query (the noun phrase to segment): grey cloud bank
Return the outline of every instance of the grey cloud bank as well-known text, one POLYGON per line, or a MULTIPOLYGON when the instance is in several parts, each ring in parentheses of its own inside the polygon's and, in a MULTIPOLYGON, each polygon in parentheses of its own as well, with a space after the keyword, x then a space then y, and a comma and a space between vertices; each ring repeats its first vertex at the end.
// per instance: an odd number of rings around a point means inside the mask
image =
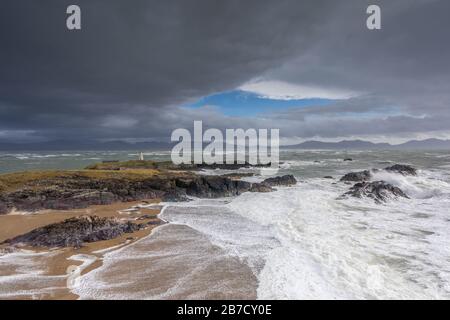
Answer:
POLYGON ((0 141, 15 142, 63 139, 79 140, 96 139, 152 139, 168 141, 174 128, 191 128, 194 120, 202 120, 206 127, 231 127, 280 128, 282 136, 293 139, 348 137, 372 137, 388 141, 421 137, 447 137, 450 130, 449 104, 450 100, 450 45, 448 41, 450 3, 446 1, 376 1, 382 9, 382 30, 370 31, 365 28, 366 10, 371 1, 163 1, 76 1, 82 10, 82 31, 70 32, 65 27, 66 9, 70 1, 45 1, 7 0, 2 2, 0 17, 0 141), (242 118, 225 116, 213 107, 187 109, 179 106, 206 95, 234 89, 254 80, 259 81, 280 81, 295 85, 354 92, 361 92, 360 96, 340 100, 327 106, 296 108, 242 118))

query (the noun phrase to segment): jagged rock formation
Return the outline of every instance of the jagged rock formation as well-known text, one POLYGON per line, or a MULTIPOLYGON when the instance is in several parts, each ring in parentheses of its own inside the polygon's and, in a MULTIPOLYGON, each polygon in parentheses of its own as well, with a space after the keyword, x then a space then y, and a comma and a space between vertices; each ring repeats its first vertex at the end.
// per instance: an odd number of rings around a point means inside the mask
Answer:
POLYGON ((399 173, 405 175, 413 175, 413 176, 417 175, 417 169, 414 168, 408 165, 396 164, 394 165, 383 169, 387 171, 399 173))
POLYGON ((252 192, 259 192, 263 193, 268 192, 272 192, 274 189, 270 186, 264 183, 253 183, 249 191, 252 192))
POLYGON ((176 179, 175 183, 177 188, 184 189, 186 194, 189 196, 193 196, 201 198, 215 198, 231 196, 235 196, 247 191, 251 188, 251 183, 238 180, 231 180, 231 179, 219 176, 200 176, 193 179, 176 179))
MULTIPOLYGON (((100 205, 138 200, 159 198, 165 201, 187 201, 189 196, 204 198, 214 198, 234 196, 247 192, 252 188, 252 183, 221 176, 203 176, 190 173, 162 174, 154 174, 147 176, 143 174, 115 174, 106 177, 88 176, 81 174, 66 173, 62 176, 52 176, 29 181, 11 191, 7 190, 0 193, 0 214, 9 213, 13 208, 23 211, 35 211, 46 209, 64 210, 87 207, 91 205, 100 205)), ((270 178, 264 181, 269 186, 296 184, 294 176, 284 176, 286 177, 270 178)))
MULTIPOLYGON (((356 172, 351 172, 343 176, 340 181, 344 182, 348 181, 352 182, 356 182, 369 181, 372 177, 372 173, 380 170, 378 169, 373 169, 371 170, 367 170, 356 172)), ((405 175, 417 175, 417 169, 414 168, 408 165, 395 164, 395 165, 385 168, 384 170, 391 172, 399 173, 405 175)))
POLYGON ((385 202, 389 199, 398 197, 409 198, 401 189, 383 181, 375 181, 373 182, 361 182, 354 185, 344 196, 351 196, 359 198, 363 198, 365 197, 370 198, 374 200, 378 203, 385 202))
POLYGON ((274 190, 273 187, 280 186, 290 186, 294 185, 298 182, 297 181, 293 175, 284 175, 284 176, 268 178, 266 179, 260 183, 253 183, 251 187, 250 192, 270 192, 274 190))
POLYGON ((117 219, 111 218, 103 218, 96 216, 78 216, 80 217, 71 218, 58 223, 51 224, 40 228, 35 229, 25 234, 4 242, 10 245, 16 245, 21 244, 36 247, 81 247, 86 242, 92 242, 113 239, 120 236, 125 233, 132 233, 145 227, 145 224, 135 224, 131 222, 122 222, 117 219))
POLYGON ((274 177, 265 179, 262 183, 263 183, 272 187, 275 186, 291 186, 296 184, 298 182, 297 181, 293 175, 283 175, 285 176, 274 177))
POLYGON ((353 182, 366 181, 370 180, 372 176, 371 172, 368 170, 363 170, 365 171, 355 172, 351 172, 343 176, 340 180, 341 181, 348 181, 353 182))

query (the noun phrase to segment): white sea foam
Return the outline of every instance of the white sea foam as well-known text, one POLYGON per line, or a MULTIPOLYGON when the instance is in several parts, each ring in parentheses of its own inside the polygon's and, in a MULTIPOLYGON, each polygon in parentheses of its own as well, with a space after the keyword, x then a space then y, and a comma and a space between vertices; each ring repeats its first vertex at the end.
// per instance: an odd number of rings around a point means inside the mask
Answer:
POLYGON ((98 259, 96 256, 92 255, 81 254, 77 254, 70 257, 69 256, 69 260, 78 261, 82 262, 82 264, 78 266, 74 265, 70 266, 69 267, 67 271, 68 277, 67 275, 66 285, 68 289, 72 289, 76 287, 78 285, 81 274, 84 270, 98 259))
POLYGON ((337 200, 338 196, 348 190, 348 184, 332 184, 331 180, 317 178, 304 181, 293 187, 281 188, 271 193, 247 193, 230 200, 197 200, 191 203, 169 205, 162 217, 171 222, 187 225, 207 235, 211 242, 225 249, 230 255, 237 256, 248 263, 258 262, 256 270, 259 280, 258 297, 264 299, 405 299, 450 298, 450 256, 447 209, 450 205, 450 186, 438 172, 422 171, 416 176, 404 176, 400 174, 381 171, 374 174, 373 180, 384 180, 403 189, 411 199, 399 199, 380 205, 368 199, 352 199, 337 200))
POLYGON ((259 277, 258 298, 305 298, 309 299, 386 298, 450 298, 450 257, 447 210, 450 204, 448 195, 449 185, 442 181, 430 178, 406 177, 396 174, 380 174, 376 178, 383 178, 405 189, 412 199, 395 201, 384 205, 379 205, 364 199, 347 199, 336 202, 336 197, 344 191, 342 186, 331 185, 317 180, 268 194, 247 194, 237 198, 228 205, 235 212, 273 230, 278 240, 282 245, 266 255, 266 264, 259 277))

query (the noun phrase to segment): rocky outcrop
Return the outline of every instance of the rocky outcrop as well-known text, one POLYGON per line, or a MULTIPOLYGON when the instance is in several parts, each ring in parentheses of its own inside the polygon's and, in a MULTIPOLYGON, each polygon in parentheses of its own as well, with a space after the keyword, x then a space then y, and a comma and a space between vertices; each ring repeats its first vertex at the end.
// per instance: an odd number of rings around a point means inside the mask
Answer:
POLYGON ((184 189, 187 195, 202 198, 215 198, 233 196, 238 195, 250 190, 251 186, 251 183, 238 180, 231 180, 231 179, 219 176, 200 176, 194 179, 176 179, 176 186, 179 188, 184 189))
POLYGON ((4 199, 0 198, 0 215, 3 214, 5 214, 9 212, 11 210, 8 207, 7 203, 4 199))
POLYGON ((127 233, 132 233, 145 227, 145 224, 135 224, 131 222, 122 222, 113 218, 103 218, 95 216, 78 216, 80 217, 71 218, 58 223, 51 224, 34 230, 4 242, 10 245, 17 245, 21 244, 36 247, 80 247, 85 243, 113 239, 127 233))
POLYGON ((396 164, 394 165, 383 169, 387 171, 399 173, 405 175, 413 175, 413 176, 417 175, 417 169, 414 168, 408 165, 396 164))
POLYGON ((383 181, 376 181, 372 182, 361 182, 354 185, 344 196, 350 196, 359 198, 363 198, 365 197, 373 199, 377 203, 385 202, 389 199, 400 197, 409 198, 401 189, 383 181))
POLYGON ((174 189, 169 191, 164 194, 161 199, 164 202, 177 202, 190 201, 190 200, 186 193, 185 189, 177 188, 174 189))
POLYGON ((110 204, 117 200, 117 198, 113 193, 105 191, 100 191, 88 189, 77 189, 73 190, 61 189, 59 191, 57 187, 50 187, 38 191, 30 189, 26 189, 14 192, 8 195, 9 206, 5 204, 4 208, 13 207, 18 210, 29 211, 35 211, 43 209, 51 209, 62 210, 79 208, 83 208, 92 205, 97 205, 110 204))
POLYGON ((298 182, 297 181, 294 176, 290 175, 284 175, 286 176, 274 177, 266 179, 262 182, 258 183, 253 183, 251 187, 250 192, 270 192, 274 190, 273 187, 280 186, 290 186, 294 185, 298 182))
MULTIPOLYGON (((372 172, 376 172, 380 169, 373 169, 371 170, 367 170, 356 172, 351 172, 343 176, 339 181, 348 182, 356 182, 369 181, 372 177, 372 172)), ((395 164, 395 165, 385 168, 386 171, 399 173, 405 175, 417 175, 417 169, 407 165, 395 164)))
POLYGON ((265 179, 262 183, 272 187, 277 186, 291 186, 296 184, 298 182, 297 181, 293 175, 283 175, 285 176, 273 177, 265 179))
MULTIPOLYGON (((212 176, 198 175, 191 172, 179 172, 167 171, 148 174, 145 168, 142 173, 117 171, 88 170, 84 172, 61 172, 39 173, 39 178, 35 179, 34 173, 22 173, 15 176, 4 178, 3 181, 10 181, 16 185, 4 185, 0 195, 0 214, 8 213, 14 209, 31 212, 46 209, 64 210, 85 208, 91 205, 102 205, 114 203, 158 198, 167 201, 188 201, 189 197, 214 198, 236 196, 248 191, 252 188, 252 184, 241 180, 237 177, 212 176), (25 181, 18 187, 16 182, 19 178, 25 181)), ((269 191, 271 186, 296 184, 294 176, 284 176, 265 180, 266 186, 254 186, 253 191, 264 192, 269 191)))
POLYGON ((268 192, 272 192, 274 189, 270 186, 264 183, 253 183, 249 191, 252 192, 259 192, 263 193, 268 192))
POLYGON ((21 211, 36 211, 46 209, 64 210, 85 208, 91 205, 105 205, 120 201, 129 201, 158 198, 165 193, 161 189, 165 186, 157 181, 148 182, 142 181, 131 182, 129 181, 103 181, 92 180, 88 181, 69 181, 66 183, 61 183, 46 187, 37 188, 31 187, 25 187, 19 190, 9 193, 3 195, 3 200, 0 200, 0 212, 4 214, 9 212, 14 208, 21 211))
POLYGON ((102 205, 120 201, 125 202, 146 199, 162 198, 168 201, 186 201, 188 195, 203 198, 214 198, 238 195, 249 190, 251 186, 250 183, 218 176, 202 176, 190 175, 185 177, 172 176, 130 180, 120 179, 91 179, 84 177, 78 177, 61 181, 50 181, 48 187, 44 185, 38 188, 31 186, 12 192, 3 194, 0 200, 0 213, 9 213, 13 208, 23 211, 36 211, 44 209, 51 209, 64 210, 87 207, 91 205, 102 205))
POLYGON ((244 177, 250 177, 255 176, 255 173, 241 172, 232 172, 234 173, 229 173, 221 175, 223 177, 234 179, 240 179, 244 177))
POLYGON ((354 182, 367 181, 371 179, 372 175, 370 171, 368 170, 363 170, 365 171, 353 172, 349 173, 343 176, 340 180, 341 181, 347 181, 354 182))

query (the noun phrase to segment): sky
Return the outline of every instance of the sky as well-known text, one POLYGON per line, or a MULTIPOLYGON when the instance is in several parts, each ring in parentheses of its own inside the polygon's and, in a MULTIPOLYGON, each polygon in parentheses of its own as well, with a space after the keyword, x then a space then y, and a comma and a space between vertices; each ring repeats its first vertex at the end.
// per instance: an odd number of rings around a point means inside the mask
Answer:
POLYGON ((450 138, 450 43, 448 39, 450 2, 446 0, 398 0, 392 1, 336 0, 170 0, 166 1, 84 0, 3 0, 0 12, 0 142, 34 142, 60 139, 74 141, 86 140, 169 141, 172 130, 179 128, 192 129, 194 120, 202 120, 205 128, 278 128, 285 144, 313 139, 327 141, 358 139, 396 143, 413 139, 450 138), (66 28, 66 7, 71 4, 79 4, 82 14, 82 30, 70 31, 66 28), (381 6, 382 30, 366 29, 366 9, 370 3, 381 6))

